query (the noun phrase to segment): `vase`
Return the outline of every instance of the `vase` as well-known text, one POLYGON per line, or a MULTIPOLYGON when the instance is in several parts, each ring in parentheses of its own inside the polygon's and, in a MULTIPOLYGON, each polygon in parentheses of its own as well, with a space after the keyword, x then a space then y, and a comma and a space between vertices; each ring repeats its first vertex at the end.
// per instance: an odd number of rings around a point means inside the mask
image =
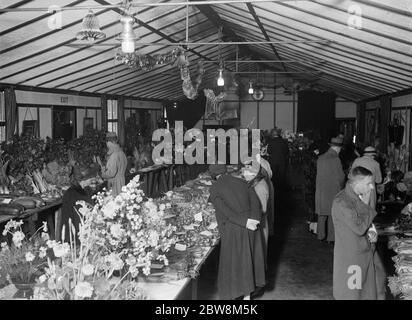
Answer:
POLYGON ((17 290, 18 291, 14 294, 13 298, 20 299, 30 299, 31 296, 32 298, 34 291, 34 283, 13 283, 17 290))

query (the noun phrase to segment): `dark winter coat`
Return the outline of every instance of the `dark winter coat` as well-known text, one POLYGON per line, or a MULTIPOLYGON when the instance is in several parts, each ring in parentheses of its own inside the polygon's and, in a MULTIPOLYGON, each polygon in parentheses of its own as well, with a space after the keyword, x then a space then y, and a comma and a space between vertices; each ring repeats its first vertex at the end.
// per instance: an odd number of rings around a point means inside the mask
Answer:
POLYGON ((214 206, 220 234, 221 243, 218 273, 218 290, 220 299, 234 299, 243 295, 248 295, 258 287, 263 287, 265 284, 265 275, 263 235, 260 228, 255 231, 251 231, 246 228, 247 219, 255 219, 262 222, 262 212, 260 206, 260 202, 253 188, 248 186, 248 184, 245 180, 228 175, 223 175, 213 184, 210 190, 210 201, 214 206))
POLYGON ((287 141, 280 137, 276 137, 269 140, 268 145, 269 162, 273 173, 272 179, 275 189, 284 189, 286 181, 286 173, 288 165, 289 150, 287 141))
POLYGON ((62 240, 62 227, 65 226, 64 241, 68 243, 70 239, 69 236, 69 219, 71 219, 72 224, 76 229, 76 235, 79 230, 80 218, 76 210, 81 207, 75 203, 78 201, 84 201, 90 204, 94 204, 88 193, 82 188, 78 185, 72 185, 64 194, 62 199, 61 216, 60 225, 56 227, 61 228, 57 231, 60 236, 58 240, 62 240))
POLYGON ((317 164, 316 182, 315 203, 315 212, 319 215, 331 215, 332 202, 337 193, 343 188, 345 177, 339 157, 337 152, 331 148, 326 152, 318 157, 317 164))

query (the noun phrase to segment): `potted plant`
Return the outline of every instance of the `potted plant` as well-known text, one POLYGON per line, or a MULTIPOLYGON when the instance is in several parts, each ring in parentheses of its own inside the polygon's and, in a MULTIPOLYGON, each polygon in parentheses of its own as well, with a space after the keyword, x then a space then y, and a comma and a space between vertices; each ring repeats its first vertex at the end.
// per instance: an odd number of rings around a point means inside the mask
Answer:
POLYGON ((47 252, 47 242, 49 239, 47 232, 47 228, 45 224, 40 228, 36 232, 32 237, 27 239, 21 228, 23 221, 18 221, 10 220, 6 225, 3 232, 3 236, 11 235, 11 243, 4 242, 1 244, 0 257, 0 266, 1 270, 0 275, 1 278, 0 283, 12 283, 18 290, 15 297, 26 298, 30 296, 33 292, 33 288, 36 279, 42 272, 47 262, 46 258, 47 252), (39 233, 40 229, 43 231, 41 235, 39 233))
MULTIPOLYGON (((112 250, 108 251, 104 241, 94 227, 96 216, 85 202, 80 202, 81 207, 78 211, 81 223, 79 227, 78 240, 76 240, 76 231, 69 220, 70 236, 69 242, 63 242, 49 241, 48 245, 53 251, 54 259, 47 258, 47 267, 39 278, 34 290, 34 300, 41 300, 140 300, 146 297, 135 280, 130 277, 132 271, 127 268, 121 253, 112 250), (120 277, 114 277, 115 273, 120 274, 120 277)), ((63 229, 62 234, 66 234, 63 229)))

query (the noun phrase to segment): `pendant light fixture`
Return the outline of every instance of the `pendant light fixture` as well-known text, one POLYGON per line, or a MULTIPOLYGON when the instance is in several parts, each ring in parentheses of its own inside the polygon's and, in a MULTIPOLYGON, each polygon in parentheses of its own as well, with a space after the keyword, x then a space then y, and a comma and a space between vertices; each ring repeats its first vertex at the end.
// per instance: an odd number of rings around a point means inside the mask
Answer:
POLYGON ((223 68, 220 68, 219 71, 219 76, 217 80, 217 85, 221 87, 224 86, 223 70, 223 68))
POLYGON ((87 40, 92 42, 96 40, 97 39, 101 39, 106 37, 105 33, 101 31, 97 17, 96 17, 91 9, 83 19, 82 23, 82 27, 80 31, 76 34, 76 38, 79 40, 87 40))
POLYGON ((135 41, 137 38, 134 32, 133 27, 134 18, 132 16, 128 15, 124 15, 120 20, 122 24, 122 28, 123 30, 119 37, 121 41, 121 46, 122 52, 127 53, 133 53, 135 50, 135 41))
POLYGON ((249 87, 248 92, 251 96, 254 92, 252 81, 249 81, 249 87))
MULTIPOLYGON (((218 45, 219 67, 218 71, 219 73, 219 75, 217 81, 217 86, 222 87, 223 87, 225 83, 224 80, 223 75, 224 65, 223 60, 221 54, 221 47, 222 46, 218 45)), ((218 36, 219 42, 221 42, 223 34, 223 28, 224 27, 220 26, 218 32, 218 36)))

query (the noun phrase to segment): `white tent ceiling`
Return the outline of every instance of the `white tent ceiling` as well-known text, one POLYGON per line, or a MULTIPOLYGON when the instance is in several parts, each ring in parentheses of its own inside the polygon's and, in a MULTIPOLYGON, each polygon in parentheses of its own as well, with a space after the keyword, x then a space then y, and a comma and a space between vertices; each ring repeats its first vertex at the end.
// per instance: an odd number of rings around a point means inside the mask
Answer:
MULTIPOLYGON (((355 101, 402 90, 412 87, 412 0, 332 0, 252 2, 243 3, 217 4, 214 0, 205 5, 180 6, 133 7, 132 11, 139 24, 135 23, 135 30, 143 43, 168 42, 181 42, 186 40, 186 17, 188 13, 188 32, 190 42, 219 42, 218 27, 223 26, 223 41, 256 42, 252 44, 219 46, 224 60, 236 60, 237 48, 239 60, 280 60, 276 62, 254 63, 225 63, 225 77, 232 80, 236 69, 246 84, 257 77, 257 73, 244 73, 258 70, 267 72, 259 74, 259 82, 269 86, 284 86, 293 82, 321 90, 333 90, 340 96, 355 101), (347 23, 352 21, 351 10, 361 10, 361 28, 350 28, 347 23), (256 44, 270 41, 275 43, 256 44)), ((2 0, 0 7, 0 83, 24 86, 132 96, 149 99, 174 100, 182 97, 180 74, 176 66, 167 65, 157 66, 151 71, 139 71, 114 63, 115 48, 108 44, 120 44, 115 38, 121 31, 120 16, 121 10, 102 6, 123 3, 115 0, 59 0, 59 7, 82 7, 82 10, 62 10, 62 28, 53 30, 48 23, 52 14, 45 11, 20 11, 25 8, 47 8, 56 2, 43 0, 21 1, 2 0), (89 7, 93 9, 107 38, 92 46, 70 46, 81 42, 75 38, 89 7)), ((188 56, 194 76, 198 59, 218 61, 219 45, 192 44, 188 56)), ((202 87, 215 87, 218 63, 205 63, 206 71, 202 87)), ((170 46, 137 45, 137 51, 142 54, 166 53, 175 47, 170 46)), ((172 2, 140 0, 133 3, 172 2)))

